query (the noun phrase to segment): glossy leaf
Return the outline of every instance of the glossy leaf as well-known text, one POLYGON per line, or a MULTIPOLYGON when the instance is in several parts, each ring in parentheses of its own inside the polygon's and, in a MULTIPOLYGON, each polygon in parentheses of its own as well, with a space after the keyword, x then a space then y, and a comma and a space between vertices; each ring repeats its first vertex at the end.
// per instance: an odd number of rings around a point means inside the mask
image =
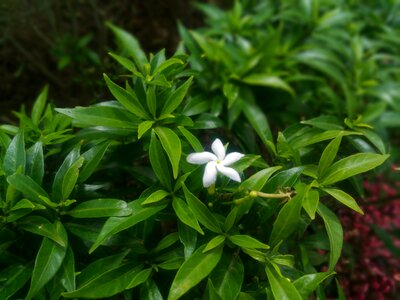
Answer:
POLYGON ((79 204, 73 209, 67 212, 68 214, 75 218, 89 218, 112 217, 116 217, 129 216, 132 212, 128 205, 125 201, 117 199, 96 199, 83 202, 79 204))
POLYGON ((7 300, 22 288, 31 276, 33 268, 33 263, 23 264, 14 264, 4 269, 0 273, 0 278, 2 279, 2 283, 0 285, 0 299, 7 300))
POLYGON ((84 161, 84 157, 80 157, 69 167, 64 176, 62 182, 61 195, 62 193, 62 200, 67 200, 70 195, 75 187, 76 184, 79 176, 79 170, 82 166, 84 161))
POLYGON ((324 191, 343 204, 347 206, 357 212, 361 214, 364 214, 362 210, 359 206, 356 201, 352 196, 341 190, 337 189, 323 189, 323 191, 324 191))
POLYGON ((284 90, 294 96, 295 93, 291 87, 283 80, 280 77, 268 74, 252 74, 242 79, 242 81, 248 84, 253 85, 269 87, 284 90))
POLYGON ((271 289, 275 299, 284 300, 302 300, 301 296, 299 292, 293 284, 286 278, 280 276, 272 266, 267 266, 266 271, 267 276, 269 282, 271 286, 271 289))
POLYGON ((130 282, 135 273, 139 271, 140 267, 133 263, 129 263, 110 270, 93 279, 81 284, 76 290, 69 292, 63 293, 62 296, 66 298, 84 298, 97 299, 106 297, 110 297, 124 291, 130 282))
POLYGON ((172 190, 171 181, 171 175, 169 171, 169 167, 163 150, 161 145, 154 132, 152 132, 150 143, 149 154, 150 162, 153 169, 155 175, 167 190, 172 190))
POLYGON ((217 220, 207 207, 195 196, 190 192, 184 184, 182 185, 185 196, 187 202, 196 219, 204 226, 208 229, 216 233, 221 233, 221 229, 217 220))
POLYGON ((209 241, 203 251, 206 252, 215 248, 221 245, 225 241, 226 237, 222 235, 218 235, 209 241))
POLYGON ((154 192, 149 196, 146 199, 142 204, 142 205, 153 204, 158 202, 162 200, 166 197, 170 195, 170 193, 164 190, 158 190, 154 192))
POLYGON ((229 240, 234 244, 240 247, 245 248, 263 249, 267 249, 271 248, 267 245, 248 235, 231 235, 230 237, 229 235, 229 240))
POLYGON ((218 263, 221 257, 222 253, 222 247, 218 247, 204 253, 205 245, 203 245, 194 252, 193 255, 186 260, 179 269, 172 283, 168 296, 168 300, 173 300, 178 299, 195 286, 203 279, 208 276, 218 263))
POLYGON ((325 280, 335 274, 334 272, 319 272, 321 273, 308 274, 304 275, 293 282, 293 284, 295 287, 299 292, 303 299, 309 299, 310 296, 312 292, 316 290, 319 285, 325 280))
POLYGON ((150 117, 146 111, 133 91, 128 92, 128 91, 116 84, 105 74, 103 74, 104 79, 110 91, 116 99, 119 102, 129 111, 138 117, 142 119, 150 119, 150 117))
POLYGON ((150 129, 151 129, 154 123, 155 122, 151 120, 148 120, 141 122, 138 127, 138 139, 139 139, 150 129))
POLYGON ((330 167, 336 156, 342 139, 342 135, 338 135, 337 137, 332 140, 324 150, 321 156, 318 166, 318 172, 319 176, 323 176, 327 169, 330 167))
POLYGON ((68 238, 67 233, 63 225, 60 221, 56 221, 52 223, 44 217, 38 216, 29 216, 19 221, 19 227, 27 231, 44 236, 45 237, 49 238, 61 246, 65 248, 68 244, 68 238))
POLYGON ((75 259, 74 254, 71 247, 69 246, 68 246, 66 254, 59 272, 61 272, 60 279, 61 283, 65 289, 65 290, 69 292, 75 290, 76 286, 75 273, 75 259))
POLYGON ((45 109, 48 93, 48 85, 46 85, 42 90, 36 99, 32 108, 32 109, 31 115, 32 123, 37 126, 38 125, 41 118, 45 109))
POLYGON ((26 297, 27 300, 31 299, 50 281, 60 268, 65 256, 66 252, 66 248, 59 245, 50 239, 44 237, 41 245, 36 257, 35 263, 32 275, 30 288, 27 296, 26 297))
POLYGON ((238 255, 224 253, 221 258, 221 259, 210 275, 209 279, 210 278, 216 291, 221 298, 222 299, 236 299, 240 293, 244 278, 244 267, 242 261, 238 255))
POLYGON ((15 173, 20 167, 23 174, 24 173, 26 161, 24 134, 21 130, 11 141, 9 144, 4 156, 3 165, 3 169, 6 176, 9 176, 15 173))
POLYGON ((167 154, 168 157, 172 166, 173 173, 173 177, 176 179, 178 176, 180 157, 181 159, 181 143, 179 138, 176 133, 172 130, 166 127, 157 127, 154 129, 157 135, 160 140, 162 146, 167 154))
POLYGON ((192 81, 193 77, 191 77, 173 92, 172 92, 166 100, 164 106, 161 111, 160 115, 167 115, 172 113, 180 105, 187 93, 192 81))
POLYGON ((31 200, 41 204, 45 204, 41 198, 39 197, 42 196, 48 197, 48 195, 44 189, 39 185, 31 178, 27 176, 22 174, 17 173, 8 177, 7 178, 8 183, 11 185, 17 190, 21 192, 28 198, 31 200))
POLYGON ((141 270, 135 273, 132 277, 129 283, 126 288, 126 289, 130 289, 142 284, 143 283, 147 281, 150 277, 152 273, 153 270, 150 268, 146 268, 148 269, 141 270))
POLYGON ((110 217, 105 223, 99 234, 95 243, 91 247, 89 251, 91 253, 101 245, 106 239, 115 234, 119 232, 127 229, 149 218, 165 208, 165 205, 153 206, 142 206, 143 199, 139 199, 129 203, 127 208, 131 209, 132 213, 131 215, 124 217, 110 217))
POLYGON ((82 154, 82 156, 84 159, 83 164, 80 170, 79 175, 78 182, 81 183, 85 181, 91 176, 98 166, 102 159, 110 144, 107 142, 94 146, 87 151, 82 154))
POLYGON ((198 221, 188 205, 187 205, 185 201, 184 201, 178 197, 173 197, 173 200, 172 205, 175 212, 180 221, 181 221, 188 226, 192 228, 198 232, 203 235, 204 233, 199 224, 198 221))
POLYGON ((337 216, 329 209, 320 202, 318 206, 317 212, 323 219, 330 243, 330 252, 329 267, 329 271, 332 271, 340 257, 342 249, 343 241, 343 230, 339 220, 337 216))
POLYGON ((44 174, 44 162, 43 147, 42 142, 36 142, 35 144, 26 151, 26 175, 30 177, 37 183, 41 186, 42 182, 44 174))
POLYGON ((369 153, 359 153, 347 157, 340 160, 335 163, 327 169, 325 174, 321 179, 320 177, 319 183, 323 185, 330 185, 348 178, 361 173, 368 171, 382 164, 390 155, 385 155, 369 153))
POLYGON ((259 191, 261 190, 272 175, 277 171, 283 167, 280 166, 274 166, 276 167, 272 167, 264 169, 254 174, 243 182, 241 185, 241 188, 246 188, 250 190, 254 190, 259 191))
POLYGON ((295 197, 289 200, 281 209, 273 225, 272 231, 270 236, 269 243, 272 247, 273 246, 277 245, 280 241, 285 239, 291 235, 295 231, 300 220, 300 215, 302 204, 302 200, 304 195, 304 191, 296 191, 298 192, 295 197))

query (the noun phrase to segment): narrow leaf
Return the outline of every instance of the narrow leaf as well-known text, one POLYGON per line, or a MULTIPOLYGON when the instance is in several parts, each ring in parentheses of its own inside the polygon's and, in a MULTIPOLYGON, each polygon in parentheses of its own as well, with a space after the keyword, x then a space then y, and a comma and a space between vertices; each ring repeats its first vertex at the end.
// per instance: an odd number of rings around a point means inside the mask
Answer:
POLYGON ((336 156, 342 139, 342 135, 340 134, 330 142, 326 148, 324 150, 321 156, 318 166, 318 172, 319 176, 323 176, 327 169, 330 167, 336 156))
POLYGON ((347 206, 357 212, 363 215, 364 213, 357 203, 355 199, 350 195, 343 191, 338 189, 323 189, 323 191, 324 191, 343 204, 347 206))
POLYGON ((155 131, 160 140, 161 144, 168 156, 172 166, 173 172, 173 177, 176 179, 178 175, 180 158, 181 158, 181 143, 179 138, 176 133, 172 130, 166 127, 155 127, 155 131))
POLYGON ((119 217, 131 215, 132 211, 128 206, 128 205, 125 201, 117 199, 96 199, 94 200, 89 200, 79 204, 72 210, 67 212, 70 215, 75 218, 89 218, 112 217, 119 217))
POLYGON ((172 205, 175 212, 177 216, 183 223, 192 228, 201 234, 204 235, 204 233, 199 224, 194 214, 186 203, 181 199, 177 197, 174 197, 173 200, 172 205))
POLYGON ((171 93, 165 102, 165 104, 161 111, 160 115, 166 115, 170 114, 180 105, 187 93, 193 79, 193 77, 190 77, 186 82, 181 85, 181 86, 171 93))
POLYGON ((258 249, 256 248, 263 249, 267 249, 271 248, 267 245, 250 236, 246 235, 231 235, 233 236, 229 236, 229 240, 234 244, 240 247, 245 248, 258 249))
POLYGON ((53 277, 56 274, 62 263, 66 253, 66 248, 61 246, 50 239, 44 237, 40 248, 37 254, 33 271, 32 276, 30 288, 28 294, 25 299, 29 300, 32 299, 53 277))
POLYGON ((208 276, 218 263, 221 257, 223 247, 218 247, 204 253, 205 245, 203 245, 194 252, 192 256, 185 261, 179 269, 172 283, 168 296, 168 300, 174 300, 178 299, 182 296, 188 291, 199 283, 203 279, 208 276))
POLYGON ((6 176, 9 176, 15 173, 17 169, 22 168, 22 173, 24 173, 26 161, 25 144, 24 139, 24 135, 21 130, 12 140, 8 146, 4 156, 3 165, 3 169, 6 176))

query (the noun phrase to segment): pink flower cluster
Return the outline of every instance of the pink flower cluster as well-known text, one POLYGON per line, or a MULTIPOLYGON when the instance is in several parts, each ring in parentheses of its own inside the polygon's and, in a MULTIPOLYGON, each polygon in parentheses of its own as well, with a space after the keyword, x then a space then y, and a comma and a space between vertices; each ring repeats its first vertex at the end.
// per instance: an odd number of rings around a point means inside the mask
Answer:
POLYGON ((380 300, 389 299, 395 299, 396 291, 400 293, 400 258, 394 256, 377 235, 372 226, 378 226, 388 233, 393 245, 400 250, 400 244, 399 233, 395 236, 393 231, 400 231, 400 182, 389 183, 382 177, 376 182, 365 182, 364 187, 369 196, 363 200, 359 201, 365 214, 364 216, 348 210, 349 209, 340 209, 339 214, 344 230, 344 234, 345 246, 341 260, 337 266, 336 270, 347 299, 363 300, 372 299, 380 300))

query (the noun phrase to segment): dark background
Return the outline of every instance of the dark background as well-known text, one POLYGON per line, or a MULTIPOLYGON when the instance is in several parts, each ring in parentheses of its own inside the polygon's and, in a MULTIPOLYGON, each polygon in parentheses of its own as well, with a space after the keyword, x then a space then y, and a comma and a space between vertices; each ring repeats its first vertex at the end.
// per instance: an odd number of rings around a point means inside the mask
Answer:
MULTIPOLYGON (((177 30, 177 19, 187 27, 194 28, 202 25, 202 16, 194 6, 195 0, 119 0, 115 1, 89 0, 0 0, 0 123, 13 122, 11 111, 18 110, 22 103, 29 107, 45 84, 50 85, 49 98, 58 106, 64 107, 89 104, 110 96, 102 81, 102 72, 112 72, 116 65, 112 59, 108 57, 107 52, 114 48, 113 37, 105 22, 110 21, 135 35, 146 52, 156 52, 164 47, 169 55, 173 53, 179 41, 177 30)), ((201 1, 227 6, 230 1, 201 1)))

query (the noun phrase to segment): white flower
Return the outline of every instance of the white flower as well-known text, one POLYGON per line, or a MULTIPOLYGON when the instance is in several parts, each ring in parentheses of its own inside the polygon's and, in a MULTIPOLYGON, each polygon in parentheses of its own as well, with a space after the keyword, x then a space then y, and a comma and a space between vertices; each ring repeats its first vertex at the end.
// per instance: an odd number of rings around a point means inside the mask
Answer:
POLYGON ((244 155, 237 152, 233 152, 226 155, 224 146, 218 137, 212 144, 211 148, 214 153, 208 152, 202 152, 189 154, 187 158, 187 162, 194 164, 207 164, 205 168, 203 179, 203 185, 206 189, 209 187, 216 182, 217 174, 219 172, 233 180, 237 182, 242 182, 238 172, 234 168, 226 167, 241 159, 244 155))

